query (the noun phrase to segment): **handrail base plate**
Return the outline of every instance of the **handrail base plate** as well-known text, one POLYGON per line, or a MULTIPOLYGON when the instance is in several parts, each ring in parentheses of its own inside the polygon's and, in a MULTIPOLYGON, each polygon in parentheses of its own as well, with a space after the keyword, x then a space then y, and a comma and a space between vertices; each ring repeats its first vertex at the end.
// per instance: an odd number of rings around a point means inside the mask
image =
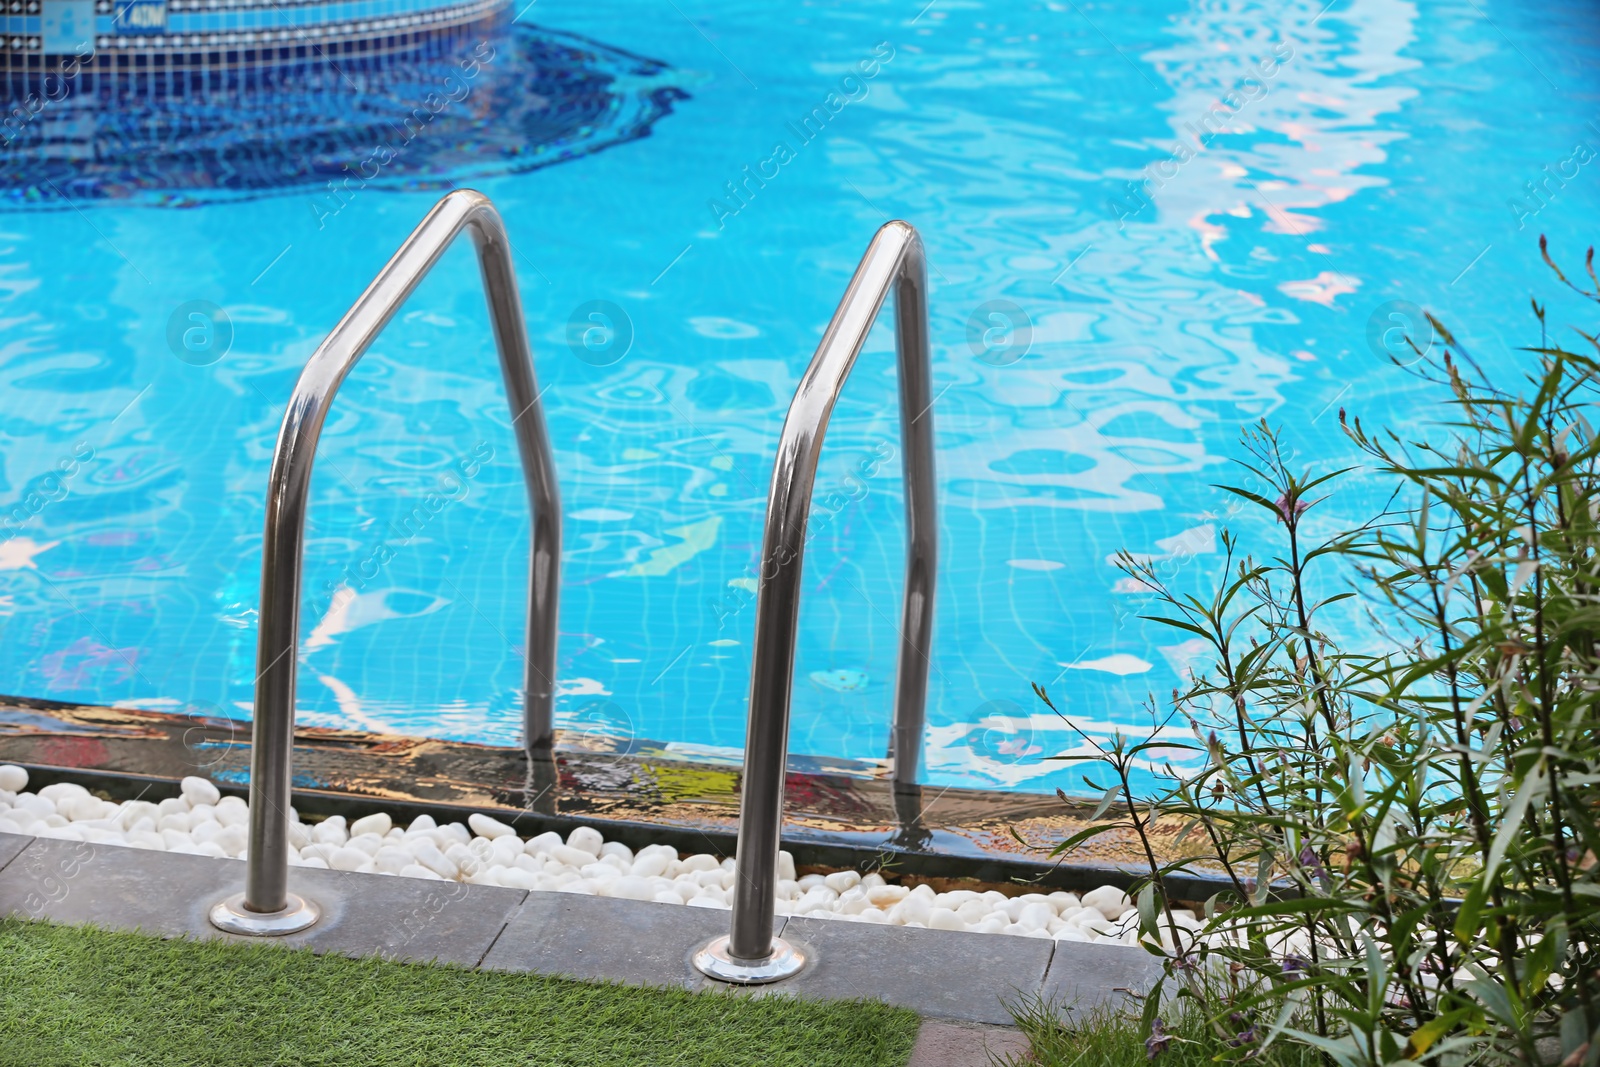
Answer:
POLYGON ((697 970, 711 978, 732 984, 747 985, 767 984, 789 978, 800 972, 807 963, 807 954, 780 938, 773 937, 771 954, 765 960, 746 960, 731 956, 728 951, 729 937, 721 935, 696 952, 692 961, 697 970))
POLYGON ((269 913, 253 911, 245 907, 245 895, 239 892, 213 906, 208 917, 213 926, 228 933, 259 937, 282 936, 298 932, 313 926, 321 916, 316 905, 294 894, 288 894, 284 909, 269 913))

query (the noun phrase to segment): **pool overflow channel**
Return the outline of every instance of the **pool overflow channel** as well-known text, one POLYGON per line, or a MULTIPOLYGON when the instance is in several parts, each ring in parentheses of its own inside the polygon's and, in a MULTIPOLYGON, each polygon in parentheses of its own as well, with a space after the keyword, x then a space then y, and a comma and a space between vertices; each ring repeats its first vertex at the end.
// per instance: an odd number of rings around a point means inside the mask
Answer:
MULTIPOLYGON (((781 434, 769 495, 760 568, 731 930, 694 951, 693 965, 710 978, 737 984, 771 983, 798 974, 807 962, 804 951, 774 935, 787 743, 805 537, 816 470, 829 417, 882 306, 893 290, 907 527, 906 567, 890 754, 895 790, 914 798, 924 730, 937 559, 934 442, 925 255, 918 232, 904 221, 891 221, 879 229, 854 273, 792 400, 781 434)), ((315 902, 288 892, 289 815, 303 537, 314 456, 327 411, 342 381, 455 239, 467 230, 476 248, 533 518, 524 715, 530 784, 551 777, 560 559, 560 496, 504 223, 490 199, 462 188, 437 203, 311 357, 293 389, 275 450, 267 497, 250 778, 250 826, 245 889, 211 907, 211 924, 234 934, 278 937, 314 926, 320 914, 315 902)))

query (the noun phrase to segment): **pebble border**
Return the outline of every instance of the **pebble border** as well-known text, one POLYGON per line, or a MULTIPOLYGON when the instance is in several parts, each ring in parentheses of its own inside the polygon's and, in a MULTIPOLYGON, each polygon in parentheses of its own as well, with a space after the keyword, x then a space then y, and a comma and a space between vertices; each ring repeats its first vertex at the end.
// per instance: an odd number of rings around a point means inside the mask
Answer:
MULTIPOLYGON (((513 827, 481 813, 443 826, 424 813, 402 829, 384 812, 347 822, 343 815, 306 825, 291 807, 289 864, 298 866, 617 898, 729 910, 735 876, 734 861, 705 853, 684 855, 668 845, 647 845, 636 852, 620 842, 609 842, 593 827, 579 826, 565 837, 549 831, 524 840, 513 827)), ((792 855, 780 851, 777 914, 932 929, 1033 937, 1059 941, 1137 946, 1137 911, 1122 889, 1107 885, 1079 894, 1061 891, 1008 896, 996 890, 937 892, 925 883, 912 888, 889 883, 881 874, 847 870, 797 877, 792 855)), ((30 794, 26 769, 0 764, 0 832, 221 858, 244 859, 248 842, 249 808, 241 797, 223 797, 215 785, 197 776, 182 779, 181 796, 160 801, 105 802, 77 783, 55 783, 30 794)), ((1175 911, 1177 924, 1195 932, 1203 925, 1190 910, 1175 911)))

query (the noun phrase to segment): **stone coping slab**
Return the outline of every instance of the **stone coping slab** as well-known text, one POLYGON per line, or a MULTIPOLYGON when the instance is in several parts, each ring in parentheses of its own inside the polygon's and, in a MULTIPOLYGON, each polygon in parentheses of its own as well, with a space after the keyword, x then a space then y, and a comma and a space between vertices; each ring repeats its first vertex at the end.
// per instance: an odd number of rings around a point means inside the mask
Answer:
MULTIPOLYGON (((253 940, 221 932, 206 918, 213 904, 243 889, 245 865, 242 861, 38 838, 0 873, 0 913, 69 924, 90 924, 111 929, 138 930, 162 936, 240 941, 253 940)), ((310 946, 314 951, 477 966, 527 893, 519 890, 291 867, 290 890, 316 902, 323 912, 318 923, 306 931, 271 940, 291 947, 310 946)))
MULTIPOLYGON (((600 981, 724 991, 730 988, 702 977, 688 962, 693 950, 728 930, 729 912, 684 906, 305 868, 290 868, 290 888, 320 905, 324 917, 308 931, 269 941, 358 957, 375 956, 600 981)), ((1159 974, 1160 962, 1134 948, 1079 944, 1061 945, 1046 939, 939 931, 779 916, 779 934, 808 951, 808 966, 792 980, 746 990, 749 995, 789 995, 833 999, 871 998, 915 1010, 928 1018, 1001 1026, 1011 1021, 1004 1004, 1035 995, 1070 1008, 1112 1001, 1122 989, 1146 989, 1159 974)), ((243 888, 244 862, 97 844, 0 834, 0 914, 172 936, 247 940, 215 930, 206 919, 211 905, 243 888)))
MULTIPOLYGON (((693 967, 689 958, 701 945, 729 931, 729 911, 556 892, 531 892, 482 963, 485 969, 557 975, 579 979, 695 989, 728 987, 708 979, 693 967)), ((780 933, 785 919, 779 915, 776 926, 780 933)))
POLYGON ((32 842, 33 838, 22 835, 0 833, 0 870, 2 870, 32 842))
POLYGON ((1136 1012, 1141 1009, 1137 999, 1150 990, 1162 974, 1162 962, 1142 949, 1113 945, 1075 943, 1059 949, 1045 978, 1042 993, 1045 1003, 1070 1011, 1085 1011, 1102 1003, 1136 1012))
POLYGON ((1012 1021, 1005 1003, 1040 994, 1056 945, 1047 939, 931 930, 803 917, 788 920, 783 938, 807 951, 809 963, 799 975, 777 988, 802 996, 831 999, 873 997, 911 1008, 926 1016, 1002 1025, 1012 1021))

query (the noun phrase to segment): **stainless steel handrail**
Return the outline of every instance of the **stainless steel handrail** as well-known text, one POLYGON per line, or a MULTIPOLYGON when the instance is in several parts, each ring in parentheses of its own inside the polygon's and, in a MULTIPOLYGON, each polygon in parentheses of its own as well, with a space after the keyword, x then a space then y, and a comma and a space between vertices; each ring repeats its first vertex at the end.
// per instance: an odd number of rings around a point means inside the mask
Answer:
POLYGON ((491 200, 474 190, 455 190, 437 203, 306 363, 295 387, 282 422, 270 475, 265 524, 250 785, 250 828, 246 890, 214 906, 210 921, 226 931, 259 935, 280 935, 308 927, 317 920, 317 906, 287 892, 291 766, 304 529, 315 452, 328 409, 342 381, 459 234, 468 230, 476 248, 533 518, 524 704, 525 742, 531 762, 548 757, 553 729, 552 709, 556 663, 560 517, 559 494, 505 227, 491 200))
POLYGON ((892 740, 895 783, 907 787, 915 783, 924 729, 937 552, 933 429, 926 270, 923 246, 913 226, 894 220, 878 230, 855 273, 793 398, 781 435, 769 495, 758 593, 731 934, 706 944, 694 957, 695 966, 712 978, 744 984, 775 981, 796 973, 805 963, 803 952, 773 935, 791 694, 805 536, 818 459, 830 415, 890 289, 894 288, 903 472, 907 526, 907 553, 892 740))

